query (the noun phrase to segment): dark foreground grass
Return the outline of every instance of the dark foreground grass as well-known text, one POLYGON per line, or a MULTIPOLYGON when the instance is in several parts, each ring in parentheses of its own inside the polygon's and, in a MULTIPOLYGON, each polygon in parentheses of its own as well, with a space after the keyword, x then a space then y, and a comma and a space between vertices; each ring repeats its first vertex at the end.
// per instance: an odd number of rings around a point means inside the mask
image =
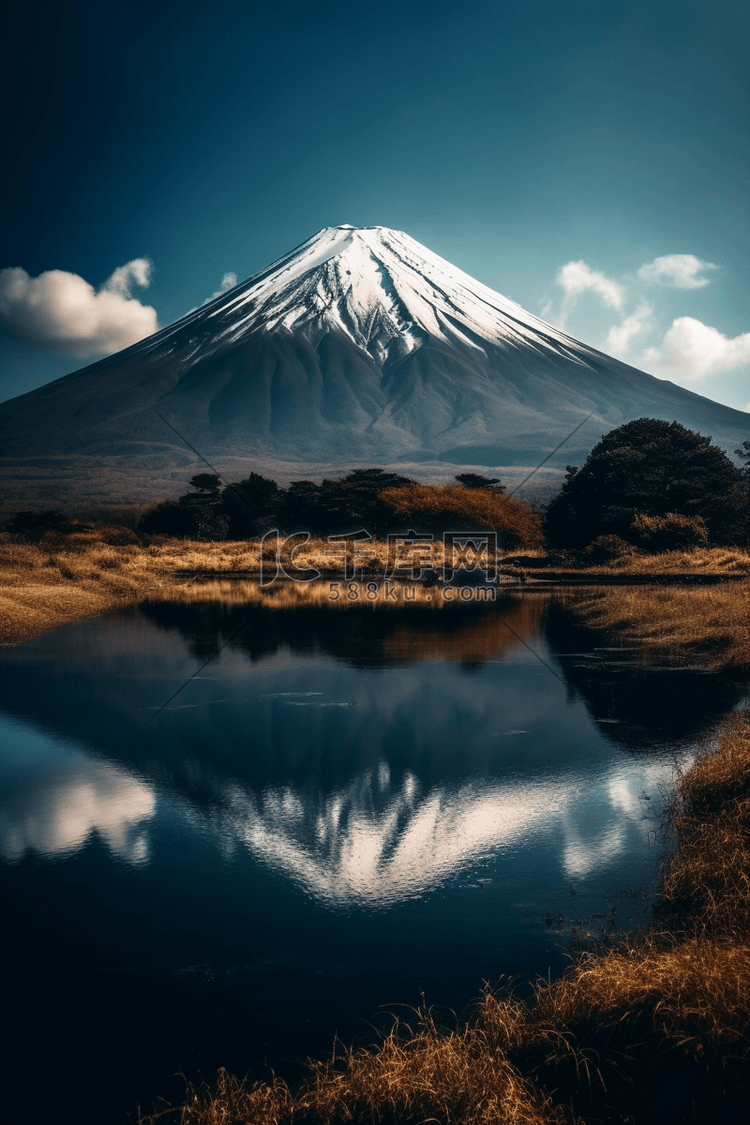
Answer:
POLYGON ((311 1063, 309 1078, 294 1090, 282 1082, 247 1084, 222 1071, 213 1086, 189 1087, 183 1105, 162 1107, 140 1119, 140 1125, 171 1122, 181 1125, 421 1125, 550 1125, 555 1122, 601 1125, 684 1125, 712 1120, 745 1121, 750 1087, 750 712, 733 715, 717 740, 679 780, 667 820, 672 843, 650 929, 597 954, 583 953, 558 982, 538 982, 530 1000, 487 988, 472 1011, 452 1027, 440 1027, 429 1011, 420 1012, 411 1024, 399 1023, 370 1050, 342 1050, 326 1063, 311 1063))

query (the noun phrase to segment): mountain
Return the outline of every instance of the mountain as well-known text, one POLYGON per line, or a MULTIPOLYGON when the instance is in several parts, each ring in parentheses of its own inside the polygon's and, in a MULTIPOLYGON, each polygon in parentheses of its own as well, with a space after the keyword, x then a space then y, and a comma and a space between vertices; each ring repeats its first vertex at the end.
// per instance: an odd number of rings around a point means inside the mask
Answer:
POLYGON ((640 416, 677 420, 732 450, 748 436, 748 416, 633 368, 571 338, 441 259, 405 234, 382 227, 325 229, 266 269, 144 341, 37 390, 0 405, 0 438, 6 499, 138 499, 175 493, 194 471, 206 470, 195 451, 234 480, 254 469, 286 479, 346 470, 357 465, 391 465, 425 479, 449 479, 462 468, 499 470, 507 481, 534 467, 586 419, 549 465, 579 462, 608 429, 640 416))

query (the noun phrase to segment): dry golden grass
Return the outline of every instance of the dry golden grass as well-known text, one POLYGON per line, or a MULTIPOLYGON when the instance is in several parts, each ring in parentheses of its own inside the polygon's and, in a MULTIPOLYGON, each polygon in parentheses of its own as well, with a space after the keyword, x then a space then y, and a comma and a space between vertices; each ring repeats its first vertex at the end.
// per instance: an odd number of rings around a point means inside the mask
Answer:
POLYGON ((524 502, 487 489, 467 489, 459 485, 441 485, 415 484, 410 486, 383 490, 380 497, 391 509, 399 521, 408 521, 411 526, 429 528, 437 524, 444 530, 496 530, 503 545, 510 549, 542 547, 541 518, 524 502))
POLYGON ((738 580, 706 586, 651 585, 603 587, 589 593, 577 595, 572 607, 589 625, 613 632, 623 640, 646 648, 647 652, 681 661, 698 659, 704 666, 713 670, 750 667, 750 581, 738 580))
POLYGON ((282 1081, 248 1084, 221 1070, 213 1087, 188 1084, 184 1103, 139 1118, 140 1125, 154 1125, 159 1120, 181 1125, 343 1125, 354 1122, 382 1125, 425 1125, 435 1123, 470 1125, 575 1125, 577 1119, 565 1106, 557 1105, 523 1076, 478 1024, 445 1033, 436 1025, 429 1012, 421 1012, 417 1027, 396 1024, 374 1050, 347 1050, 325 1063, 312 1064, 312 1076, 295 1093, 282 1081))
POLYGON ((313 1082, 297 1096, 301 1108, 312 1112, 312 1120, 332 1125, 341 1122, 445 1123, 460 1122, 464 1125, 539 1125, 572 1120, 563 1106, 557 1106, 518 1071, 479 1023, 465 1024, 450 1032, 441 1031, 428 1012, 422 1012, 416 1028, 396 1026, 374 1050, 347 1051, 341 1058, 315 1066, 313 1082))
POLYGON ((570 568, 583 575, 596 574, 616 576, 626 574, 650 576, 669 575, 750 575, 750 550, 741 548, 729 547, 706 547, 655 553, 640 552, 635 549, 599 565, 586 565, 584 555, 578 556, 578 561, 570 568))
MULTIPOLYGON (((260 544, 256 542, 209 543, 156 537, 146 542, 126 527, 104 528, 67 534, 49 533, 35 541, 25 541, 20 537, 0 532, 0 645, 14 644, 72 619, 98 614, 113 606, 153 597, 192 600, 206 595, 199 590, 189 591, 175 573, 257 573, 260 565, 260 544)), ((295 590, 282 595, 283 582, 273 596, 277 601, 327 600, 328 587, 294 583, 295 590)), ((325 542, 313 541, 294 558, 299 567, 336 562, 324 556, 325 542)), ((221 595, 247 600, 247 591, 238 594, 227 581, 221 595)), ((386 547, 380 544, 384 564, 386 547)))
POLYGON ((738 712, 729 717, 725 722, 714 746, 709 746, 679 781, 677 790, 683 812, 688 811, 695 816, 707 817, 715 815, 735 803, 738 807, 750 794, 750 717, 748 712, 738 712))
POLYGON ((158 564, 135 543, 111 544, 98 531, 68 536, 49 535, 36 542, 24 542, 6 533, 0 536, 0 644, 13 644, 72 619, 99 614, 114 605, 140 599, 170 586, 173 566, 158 564))
POLYGON ((738 713, 726 722, 717 749, 702 755, 678 783, 669 813, 674 840, 674 851, 665 874, 660 913, 671 928, 699 934, 719 934, 735 940, 745 940, 750 934, 750 718, 747 713, 738 713))
POLYGON ((186 1084, 185 1101, 178 1108, 167 1105, 138 1120, 144 1125, 155 1125, 156 1121, 169 1122, 175 1125, 285 1125, 292 1120, 291 1116, 294 1100, 288 1086, 280 1080, 269 1083, 250 1084, 221 1069, 213 1086, 186 1084))
MULTIPOLYGON (((321 572, 321 582, 292 582, 282 579, 262 591, 258 582, 221 578, 222 574, 258 576, 261 564, 261 545, 258 541, 204 542, 157 537, 142 538, 126 527, 48 534, 34 541, 0 532, 0 645, 14 644, 72 619, 98 614, 115 605, 152 598, 192 601, 219 598, 237 603, 260 601, 274 609, 316 604, 331 604, 329 582, 334 579, 342 582, 338 608, 369 602, 363 588, 358 600, 350 601, 341 573, 343 565, 342 553, 324 540, 312 539, 294 552, 294 564, 300 568, 314 568, 321 572), (206 578, 191 583, 191 576, 206 578)), ((377 596, 370 604, 382 609, 405 606, 404 587, 414 590, 409 603, 440 610, 445 603, 428 588, 404 577, 390 583, 397 595, 394 602, 377 596)), ((359 583, 382 579, 388 564, 388 544, 373 540, 357 557, 359 583)), ((435 544, 435 566, 442 567, 442 544, 435 544)), ((274 562, 274 547, 269 543, 264 548, 267 560, 274 562)), ((273 566, 266 577, 274 578, 273 566)))
POLYGON ((576 1032, 578 1040, 603 1045, 607 1037, 605 1033, 616 1029, 630 1051, 646 1038, 652 1050, 678 1049, 696 1060, 710 1053, 722 1057, 737 1050, 744 1058, 750 1049, 750 940, 742 944, 715 938, 686 938, 665 949, 663 935, 601 956, 587 955, 559 981, 538 990, 533 1014, 542 1027, 576 1032))
MULTIPOLYGON (((185 599, 206 598, 209 590, 184 587, 191 575, 220 580, 222 575, 259 575, 262 545, 257 541, 205 542, 141 536, 122 525, 46 535, 34 541, 0 532, 0 644, 12 644, 75 618, 99 613, 112 606, 151 597, 185 599)), ((750 640, 741 625, 748 616, 748 584, 735 583, 725 588, 610 589, 592 596, 585 607, 591 621, 663 647, 696 651, 724 648, 724 655, 716 655, 716 667, 734 663, 747 664, 750 640)), ((329 602, 327 581, 342 578, 343 559, 339 549, 322 539, 312 539, 294 551, 295 566, 320 570, 322 583, 280 582, 262 593, 224 582, 220 597, 242 602, 262 596, 266 604, 280 607, 329 602)), ((715 549, 657 556, 632 556, 603 568, 578 570, 583 576, 604 573, 711 573, 744 574, 750 566, 749 553, 715 549)), ((379 581, 388 567, 388 544, 373 540, 357 548, 359 581, 379 581)), ((439 609, 443 602, 418 585, 414 601, 439 609)), ((434 543, 433 565, 439 570, 443 564, 442 543, 434 543)), ((264 549, 266 561, 273 563, 274 545, 268 542, 264 549)), ((403 575, 396 584, 400 590, 413 584, 403 575)), ((528 556, 542 555, 539 548, 528 547, 528 556)), ((341 592, 340 608, 350 604, 341 592)), ((508 576, 519 570, 519 566, 509 566, 508 576)), ((396 604, 406 604, 400 591, 396 604)), ((495 497, 496 504, 512 503, 495 497)))

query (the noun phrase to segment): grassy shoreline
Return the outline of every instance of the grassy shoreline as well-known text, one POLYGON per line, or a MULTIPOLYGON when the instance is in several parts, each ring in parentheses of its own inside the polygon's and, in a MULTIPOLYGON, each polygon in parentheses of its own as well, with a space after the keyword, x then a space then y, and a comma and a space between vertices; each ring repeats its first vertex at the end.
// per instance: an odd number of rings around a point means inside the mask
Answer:
MULTIPOLYGON (((52 532, 32 541, 7 533, 0 533, 0 645, 16 644, 63 623, 150 598, 185 600, 185 582, 258 577, 261 565, 261 544, 257 541, 206 542, 142 536, 126 527, 106 527, 63 534, 52 532)), ((573 578, 584 583, 626 583, 634 578, 657 581, 666 577, 732 578, 732 589, 748 590, 741 578, 750 576, 750 552, 715 548, 648 556, 630 555, 605 565, 568 567, 551 565, 540 550, 523 556, 510 555, 499 561, 502 588, 527 588, 551 581, 563 584, 573 578)), ((319 569, 323 580, 341 579, 341 563, 324 540, 312 540, 295 552, 295 565, 319 569)), ((359 575, 360 581, 379 581, 387 570, 388 548, 384 541, 369 542, 359 575)), ((633 610, 607 610, 590 603, 591 623, 626 631, 633 610)), ((315 588, 317 584, 293 583, 298 600, 326 599, 326 591, 315 588)), ((719 629, 728 601, 737 594, 716 595, 716 625, 719 629)), ((654 632, 666 624, 668 615, 660 611, 654 619, 654 632)), ((686 637, 675 637, 676 643, 686 643, 686 637)), ((642 588, 631 597, 643 598, 642 588)), ((418 600, 424 587, 417 583, 418 600)))
POLYGON ((690 586, 672 586, 624 587, 578 592, 573 612, 589 626, 644 650, 646 660, 668 660, 677 664, 694 663, 712 672, 750 669, 750 580, 737 582, 700 587, 690 586))

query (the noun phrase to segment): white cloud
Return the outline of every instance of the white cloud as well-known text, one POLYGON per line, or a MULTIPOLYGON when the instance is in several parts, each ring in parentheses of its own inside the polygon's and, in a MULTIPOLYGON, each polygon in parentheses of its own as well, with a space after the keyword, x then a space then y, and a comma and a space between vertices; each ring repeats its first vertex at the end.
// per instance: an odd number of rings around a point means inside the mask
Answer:
POLYGON ((213 296, 218 296, 232 288, 237 284, 237 275, 233 272, 226 272, 223 277, 220 289, 213 296))
POLYGON ((631 341, 648 327, 653 310, 651 306, 645 302, 641 302, 633 313, 624 319, 621 323, 610 328, 605 345, 605 351, 609 354, 623 358, 628 351, 631 341))
POLYGON ((129 262, 115 270, 105 284, 103 288, 109 291, 119 293, 122 297, 130 298, 133 284, 145 288, 149 286, 151 278, 152 262, 146 258, 138 258, 129 262))
POLYGON ((221 296, 237 284, 237 274, 231 271, 224 274, 219 290, 215 291, 212 295, 203 302, 204 305, 221 296))
POLYGON ((659 346, 646 348, 640 364, 652 373, 666 377, 674 375, 686 379, 697 379, 707 375, 729 372, 750 363, 750 333, 745 333, 732 339, 725 336, 717 329, 691 317, 681 317, 674 320, 659 346))
POLYGON ((79 357, 108 354, 118 351, 154 333, 159 327, 156 311, 130 295, 133 285, 148 287, 152 262, 140 257, 118 268, 98 291, 79 275, 60 270, 45 271, 34 279, 21 267, 0 269, 0 327, 10 334, 29 343, 79 357))
POLYGON ((639 269, 638 276, 645 281, 685 289, 703 288, 710 283, 711 278, 698 276, 702 271, 718 269, 717 265, 702 260, 691 254, 672 254, 656 258, 653 262, 644 265, 639 269))
POLYGON ((234 287, 237 283, 237 274, 228 270, 223 276, 220 288, 203 301, 200 306, 195 306, 189 309, 184 315, 189 315, 222 295, 234 287))
POLYGON ((625 292, 620 284, 599 272, 593 270, 581 259, 578 263, 571 261, 560 269, 557 276, 557 282, 565 291, 564 306, 570 306, 578 296, 587 291, 592 291, 600 297, 605 306, 618 309, 622 308, 625 292))

